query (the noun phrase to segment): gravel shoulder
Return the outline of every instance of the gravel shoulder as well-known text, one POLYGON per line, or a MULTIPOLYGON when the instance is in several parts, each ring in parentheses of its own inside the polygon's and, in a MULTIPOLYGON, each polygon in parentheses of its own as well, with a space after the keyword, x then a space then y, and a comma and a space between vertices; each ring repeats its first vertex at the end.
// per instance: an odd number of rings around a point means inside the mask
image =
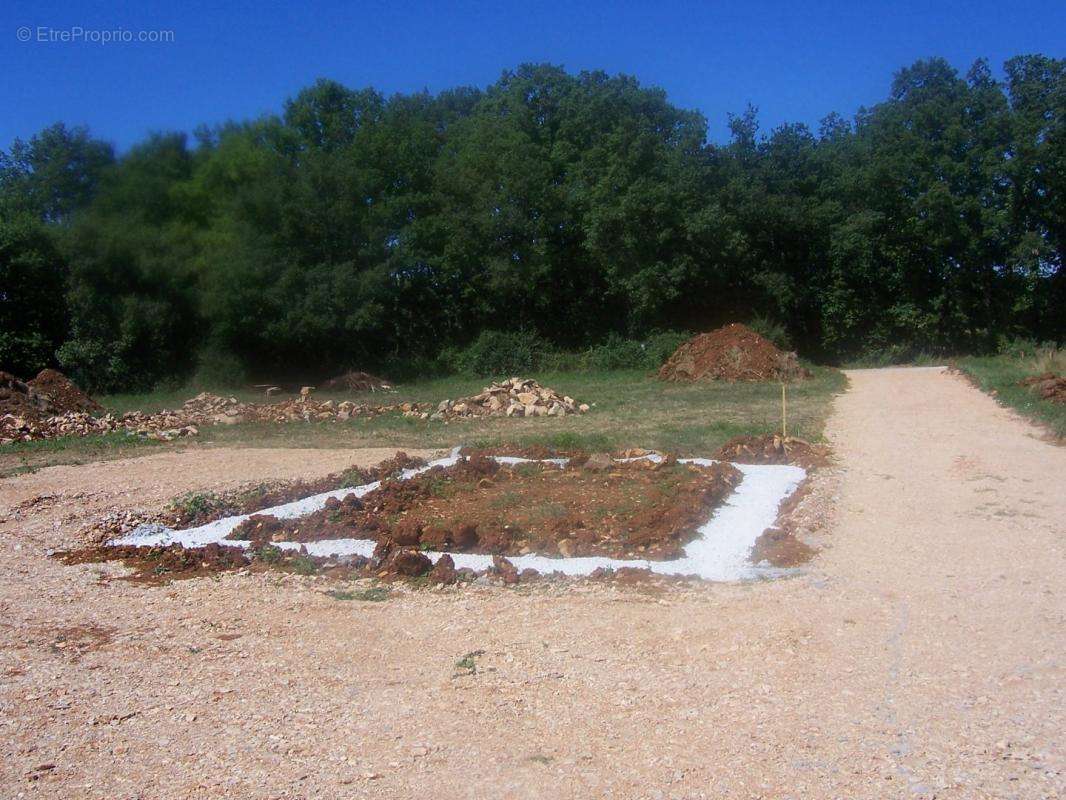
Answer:
POLYGON ((368 465, 394 451, 214 449, 39 471, 0 482, 0 797, 83 798, 352 798, 647 797, 1052 798, 1064 793, 1066 605, 1062 593, 1066 451, 1041 440, 1039 431, 956 377, 931 368, 849 372, 851 389, 836 400, 828 431, 840 466, 820 482, 818 503, 832 500, 831 525, 809 535, 824 549, 800 576, 770 583, 659 588, 582 582, 503 589, 395 590, 386 602, 336 601, 322 578, 233 574, 151 588, 108 579, 122 570, 109 565, 63 566, 45 556, 46 549, 69 544, 86 520, 116 507, 149 508, 179 493, 272 477, 311 477, 365 458, 368 465), (455 663, 475 651, 473 673, 455 663))

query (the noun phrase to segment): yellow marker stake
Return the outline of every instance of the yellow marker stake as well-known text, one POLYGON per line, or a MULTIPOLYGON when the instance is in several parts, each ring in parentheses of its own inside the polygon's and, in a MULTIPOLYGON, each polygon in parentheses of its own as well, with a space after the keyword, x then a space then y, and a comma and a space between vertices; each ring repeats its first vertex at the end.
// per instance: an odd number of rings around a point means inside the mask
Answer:
POLYGON ((787 410, 786 387, 785 382, 782 382, 781 388, 782 410, 782 430, 783 438, 787 438, 787 410))

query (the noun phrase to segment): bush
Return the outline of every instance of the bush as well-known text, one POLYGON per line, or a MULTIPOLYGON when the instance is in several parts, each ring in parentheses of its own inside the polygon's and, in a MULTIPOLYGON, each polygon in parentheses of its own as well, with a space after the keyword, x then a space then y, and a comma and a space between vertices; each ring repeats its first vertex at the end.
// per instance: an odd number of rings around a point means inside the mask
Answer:
POLYGON ((685 333, 672 331, 656 333, 643 340, 625 339, 614 333, 602 343, 587 350, 584 355, 584 369, 597 371, 601 370, 634 369, 655 370, 690 336, 685 333))
POLYGON ((238 388, 244 386, 247 382, 247 373, 244 365, 238 357, 232 354, 212 349, 204 349, 199 355, 195 372, 192 381, 192 385, 199 386, 238 388))
POLYGON ((793 351, 794 349, 791 339, 784 325, 769 318, 758 314, 748 323, 748 327, 768 340, 780 349, 786 351, 793 351))
POLYGON ((475 341, 462 350, 450 351, 443 356, 453 371, 479 377, 489 377, 503 375, 517 375, 531 372, 540 368, 546 353, 550 352, 550 348, 535 332, 504 332, 491 330, 482 332, 475 341))

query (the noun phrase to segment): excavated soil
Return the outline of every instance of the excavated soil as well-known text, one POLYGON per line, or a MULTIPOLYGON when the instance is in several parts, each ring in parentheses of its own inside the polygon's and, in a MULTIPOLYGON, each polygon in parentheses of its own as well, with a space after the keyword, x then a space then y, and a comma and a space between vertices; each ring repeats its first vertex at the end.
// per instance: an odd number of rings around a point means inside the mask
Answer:
POLYGON ((194 578, 249 566, 250 560, 240 547, 224 546, 212 543, 200 548, 184 548, 179 545, 160 547, 114 546, 105 545, 88 547, 56 553, 56 557, 67 565, 119 561, 133 570, 121 579, 152 585, 163 585, 173 580, 194 578))
POLYGON ((796 354, 782 351, 764 337, 742 324, 734 323, 711 332, 700 334, 682 344, 660 368, 658 376, 661 380, 676 382, 688 382, 704 380, 746 381, 765 381, 808 377, 809 373, 798 365, 796 354))
POLYGON ((749 557, 752 563, 757 564, 765 563, 777 568, 791 568, 798 567, 808 562, 818 551, 797 536, 797 518, 799 509, 811 494, 813 486, 813 478, 809 475, 798 488, 780 505, 774 527, 768 529, 756 539, 749 557))
POLYGON ((9 373, 0 371, 0 416, 8 414, 25 419, 34 420, 56 412, 52 402, 45 396, 39 393, 31 386, 9 373))
POLYGON ((40 371, 37 376, 27 383, 36 391, 48 397, 55 409, 55 413, 81 412, 95 415, 104 412, 103 407, 83 391, 72 381, 64 375, 56 370, 47 368, 40 371))
POLYGON ((741 473, 726 463, 703 468, 668 460, 658 465, 646 461, 621 464, 594 455, 583 465, 565 467, 533 463, 507 466, 485 457, 474 457, 448 468, 437 468, 408 480, 387 480, 380 488, 363 496, 328 501, 324 510, 298 520, 282 520, 258 514, 241 525, 228 538, 250 541, 255 547, 273 541, 316 541, 339 538, 376 539, 382 546, 511 555, 531 553, 670 560, 681 556, 683 547, 739 483, 741 473))
POLYGON ((401 451, 369 469, 353 465, 341 471, 317 479, 262 483, 218 494, 202 493, 184 496, 175 500, 161 516, 154 520, 171 526, 194 527, 226 517, 251 513, 311 496, 343 488, 354 487, 397 476, 401 471, 426 465, 425 459, 410 456, 401 451))
POLYGON ((366 372, 358 371, 350 371, 326 381, 322 385, 322 390, 335 391, 360 392, 386 390, 391 390, 393 386, 392 382, 383 379, 366 372))
POLYGON ((1066 377, 1049 372, 1038 376, 1027 378, 1019 382, 1019 385, 1028 387, 1041 398, 1056 403, 1066 403, 1066 377))
POLYGON ((804 440, 793 437, 782 437, 776 434, 764 434, 755 436, 744 435, 735 437, 726 442, 717 452, 714 457, 721 460, 745 464, 767 464, 776 465, 791 464, 811 468, 823 466, 829 463, 830 455, 827 447, 810 443, 804 440))

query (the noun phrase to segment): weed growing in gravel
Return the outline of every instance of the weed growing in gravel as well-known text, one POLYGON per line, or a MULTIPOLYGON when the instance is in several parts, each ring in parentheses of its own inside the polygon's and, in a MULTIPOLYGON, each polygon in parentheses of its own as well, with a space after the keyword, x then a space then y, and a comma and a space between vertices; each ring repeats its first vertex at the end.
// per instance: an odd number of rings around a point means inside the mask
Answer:
POLYGON ((390 593, 388 587, 371 587, 356 593, 356 599, 369 602, 381 602, 387 600, 390 593))
POLYGON ((479 649, 474 651, 469 652, 456 662, 455 666, 462 674, 471 675, 476 674, 477 668, 476 659, 485 654, 484 650, 479 649))
POLYGON ((313 575, 318 571, 318 567, 310 557, 303 555, 297 555, 291 559, 288 563, 291 568, 296 574, 303 575, 313 575))
POLYGON ((283 551, 279 548, 275 546, 267 544, 254 551, 254 557, 258 560, 269 565, 274 565, 280 563, 283 559, 283 551))
POLYGON ((225 505, 223 500, 215 494, 210 492, 188 493, 172 501, 171 509, 186 520, 194 520, 202 516, 206 516, 222 509, 225 505))
POLYGON ((341 590, 330 590, 325 594, 335 600, 344 601, 350 601, 358 599, 358 593, 347 590, 341 590))

